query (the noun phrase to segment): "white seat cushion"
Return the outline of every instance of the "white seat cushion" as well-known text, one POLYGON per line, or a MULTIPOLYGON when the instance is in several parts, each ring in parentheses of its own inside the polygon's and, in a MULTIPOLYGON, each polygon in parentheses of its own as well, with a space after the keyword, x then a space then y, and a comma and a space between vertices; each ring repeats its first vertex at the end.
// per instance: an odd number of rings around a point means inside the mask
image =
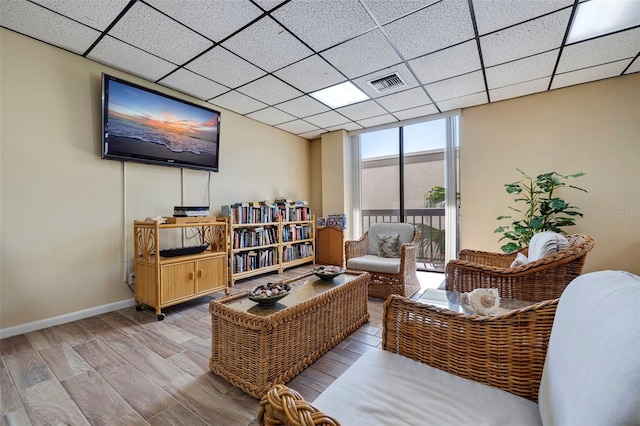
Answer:
POLYGON ((416 426, 429 425, 541 425, 536 403, 504 391, 458 377, 403 356, 383 350, 371 349, 360 358, 325 390, 312 404, 317 408, 347 426, 352 425, 416 426))
POLYGON ((573 280, 564 291, 558 306, 552 330, 539 393, 540 411, 545 424, 602 425, 640 425, 640 277, 623 271, 601 271, 582 275, 573 280))
POLYGON ((364 256, 352 258, 347 261, 347 265, 348 269, 391 274, 398 274, 400 271, 400 258, 385 258, 374 255, 366 255, 364 256))

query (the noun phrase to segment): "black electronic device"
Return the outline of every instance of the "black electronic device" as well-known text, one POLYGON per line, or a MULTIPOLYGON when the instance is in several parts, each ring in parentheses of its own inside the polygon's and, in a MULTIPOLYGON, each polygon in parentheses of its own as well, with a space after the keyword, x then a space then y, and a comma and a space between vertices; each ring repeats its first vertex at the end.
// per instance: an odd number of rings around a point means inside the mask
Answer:
POLYGON ((194 254, 198 254, 204 251, 208 247, 208 243, 204 245, 185 247, 173 248, 161 250, 159 252, 160 256, 165 257, 172 257, 188 255, 194 254))
POLYGON ((219 165, 220 112, 161 93, 102 73, 102 158, 107 159, 138 162, 211 171, 217 172, 219 165))
POLYGON ((208 206, 174 206, 174 217, 204 217, 209 216, 210 211, 208 206))

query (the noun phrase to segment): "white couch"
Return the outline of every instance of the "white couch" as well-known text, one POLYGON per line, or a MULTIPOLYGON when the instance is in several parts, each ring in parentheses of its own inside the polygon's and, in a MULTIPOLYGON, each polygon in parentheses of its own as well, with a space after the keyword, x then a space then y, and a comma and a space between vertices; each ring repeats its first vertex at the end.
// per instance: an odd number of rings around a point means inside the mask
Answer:
MULTIPOLYGON (((569 285, 561 297, 540 310, 557 305, 541 376, 533 379, 536 392, 525 398, 478 381, 490 382, 500 374, 483 375, 483 371, 458 371, 462 375, 476 376, 479 381, 463 378, 393 352, 403 352, 402 343, 388 335, 394 326, 385 322, 383 346, 386 350, 369 350, 337 379, 311 404, 304 402, 296 392, 282 385, 277 385, 261 401, 260 422, 264 425, 288 424, 311 425, 530 425, 640 425, 640 277, 622 271, 601 271, 580 276, 569 285)), ((501 363, 499 351, 493 354, 492 365, 501 363)), ((449 330, 451 341, 456 339, 456 330, 449 330)), ((408 317, 395 318, 393 322, 413 320, 408 317)), ((413 333, 425 333, 428 329, 416 328, 413 333)), ((385 303, 385 310, 392 299, 401 299, 394 295, 385 303)), ((479 360, 484 356, 480 351, 475 351, 479 360)), ((497 340, 484 346, 502 344, 497 340)), ((453 365, 456 361, 456 355, 450 358, 453 365)), ((428 351, 439 351, 436 346, 428 351)), ((416 302, 404 301, 413 306, 416 302)))

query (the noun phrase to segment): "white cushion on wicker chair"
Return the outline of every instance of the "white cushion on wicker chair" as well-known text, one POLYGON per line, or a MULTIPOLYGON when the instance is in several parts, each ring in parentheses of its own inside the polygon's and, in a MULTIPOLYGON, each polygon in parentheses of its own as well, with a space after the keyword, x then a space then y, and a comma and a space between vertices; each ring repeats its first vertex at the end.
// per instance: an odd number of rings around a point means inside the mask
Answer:
POLYGON ((400 271, 400 258, 386 258, 368 254, 368 255, 352 258, 347 261, 347 265, 348 269, 390 274, 398 274, 400 271))
POLYGON ((415 229, 414 226, 408 223, 375 223, 370 226, 367 237, 368 241, 368 255, 378 255, 378 235, 386 235, 399 234, 399 243, 400 245, 413 242, 415 229))
POLYGON ((569 248, 570 244, 566 237, 557 233, 549 231, 545 231, 534 234, 529 243, 528 254, 529 263, 554 254, 561 250, 569 248))
POLYGON ((551 334, 539 392, 539 403, 541 416, 545 424, 603 425, 640 424, 640 277, 623 271, 601 271, 583 275, 574 280, 565 290, 560 300, 551 334))
POLYGON ((499 389, 453 375, 406 357, 383 350, 373 349, 363 355, 312 402, 315 407, 339 421, 344 425, 409 425, 413 426, 420 425, 541 425, 537 404, 531 401, 499 389))

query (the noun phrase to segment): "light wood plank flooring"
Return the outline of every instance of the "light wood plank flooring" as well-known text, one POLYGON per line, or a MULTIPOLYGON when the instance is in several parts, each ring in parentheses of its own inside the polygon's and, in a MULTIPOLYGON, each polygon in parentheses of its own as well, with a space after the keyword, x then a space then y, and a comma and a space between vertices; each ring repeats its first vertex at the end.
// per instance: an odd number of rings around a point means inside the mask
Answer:
MULTIPOLYGON (((2 425, 44 425, 57 424, 80 425, 256 425, 259 402, 210 372, 208 365, 211 348, 211 329, 207 303, 221 293, 164 309, 167 318, 158 322, 152 308, 139 312, 132 307, 0 340, 0 396, 2 425)), ((382 299, 369 298, 370 320, 287 384, 312 402, 318 395, 367 350, 381 346, 382 299)), ((313 264, 285 271, 283 275, 270 274, 238 282, 231 289, 232 293, 244 291, 258 284, 299 275, 310 270, 313 264)), ((423 287, 436 287, 442 279, 439 274, 422 274, 423 287)))

